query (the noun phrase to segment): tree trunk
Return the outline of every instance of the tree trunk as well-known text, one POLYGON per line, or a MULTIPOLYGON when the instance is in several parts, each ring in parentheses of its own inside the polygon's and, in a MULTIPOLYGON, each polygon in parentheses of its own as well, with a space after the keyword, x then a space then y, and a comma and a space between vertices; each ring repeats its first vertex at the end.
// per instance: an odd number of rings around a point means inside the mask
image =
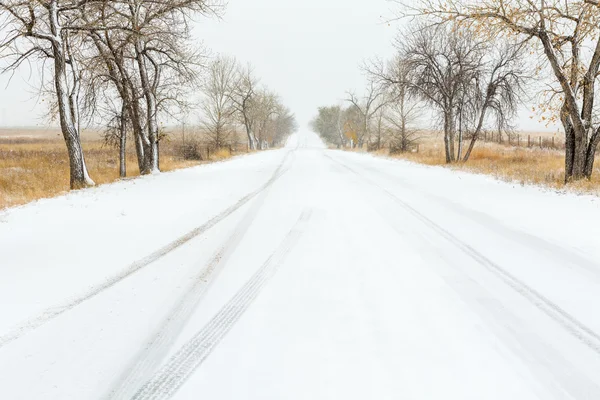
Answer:
POLYGON ((453 151, 454 147, 452 142, 453 138, 451 137, 452 113, 450 112, 446 112, 444 118, 444 141, 445 147, 446 163, 448 164, 453 162, 453 158, 454 154, 453 151))
MULTIPOLYGON (((585 119, 580 116, 580 112, 575 91, 572 85, 575 85, 575 81, 566 76, 554 52, 554 45, 552 40, 547 32, 543 30, 539 34, 539 38, 543 44, 545 53, 549 61, 555 75, 562 89, 565 98, 561 113, 561 121, 565 130, 566 141, 565 162, 565 183, 580 180, 586 177, 585 171, 588 164, 587 158, 589 153, 588 132, 591 114, 592 103, 588 103, 590 99, 584 99, 584 114, 589 113, 585 119), (586 113, 585 106, 587 102, 589 109, 586 113)), ((585 90, 589 94, 594 91, 585 90)))
POLYGON ((463 145, 463 113, 462 106, 460 111, 459 118, 459 129, 458 148, 458 152, 456 160, 460 161, 462 157, 463 145))
POLYGON ((591 144, 588 148, 586 163, 584 171, 584 174, 587 179, 591 179, 593 172, 596 151, 598 146, 595 146, 591 144))
POLYGON ((120 134, 119 153, 120 177, 125 179, 126 175, 126 143, 127 139, 126 124, 126 107, 123 103, 122 107, 120 119, 119 134, 120 134))
POLYGON ((575 134, 573 126, 568 121, 563 121, 563 125, 565 129, 565 183, 568 183, 586 178, 590 179, 593 173, 596 152, 600 138, 597 130, 588 141, 588 134, 579 136, 575 134))
POLYGON ((54 60, 54 79, 61 129, 66 145, 68 152, 70 171, 70 185, 71 189, 78 189, 93 186, 95 184, 88 174, 81 145, 79 131, 73 119, 73 110, 71 110, 69 99, 69 92, 66 75, 67 73, 66 60, 63 46, 58 29, 57 5, 55 0, 50 3, 50 21, 52 33, 55 38, 52 45, 54 60))
POLYGON ((149 141, 145 134, 142 124, 140 109, 140 107, 137 99, 132 99, 129 104, 131 122, 132 124, 139 169, 141 175, 146 175, 151 173, 151 167, 148 162, 148 158, 146 154, 149 147, 149 141))
POLYGON ((585 169, 584 171, 586 178, 591 179, 593 172, 596 151, 600 142, 600 128, 598 128, 591 137, 590 142, 587 153, 585 169))
POLYGON ((573 128, 568 120, 568 117, 563 115, 562 120, 563 126, 565 130, 565 183, 570 182, 573 174, 574 152, 575 135, 573 128))
POLYGON ((577 134, 569 116, 566 107, 563 107, 561 118, 565 132, 565 183, 569 183, 573 181, 579 180, 585 177, 586 161, 588 153, 587 139, 587 135, 577 134))
POLYGON ((454 119, 454 110, 451 108, 449 112, 448 125, 449 123, 449 135, 448 133, 449 141, 449 153, 451 163, 456 161, 455 154, 455 133, 454 126, 455 128, 454 119))
POLYGON ((588 146, 587 133, 584 135, 576 135, 574 142, 573 172, 571 179, 574 180, 580 180, 585 178, 585 173, 586 161, 588 150, 588 146))
POLYGON ((105 43, 102 42, 98 36, 93 36, 95 44, 106 64, 108 70, 120 95, 123 104, 126 108, 126 114, 130 119, 132 127, 138 166, 141 175, 150 174, 150 167, 146 162, 145 142, 148 148, 149 142, 144 132, 141 121, 140 110, 138 99, 135 98, 135 89, 130 75, 124 64, 123 54, 118 51, 113 45, 108 35, 104 36, 105 43))
POLYGON ((120 139, 120 177, 124 179, 127 175, 126 168, 126 137, 124 134, 120 139))
POLYGON ((463 162, 467 162, 469 159, 474 148, 475 144, 478 139, 479 133, 480 135, 479 130, 475 132, 472 138, 466 153, 463 159, 463 162))
POLYGON ((146 101, 147 125, 149 143, 145 150, 146 167, 149 167, 151 173, 160 173, 158 165, 158 137, 157 110, 156 100, 149 80, 148 72, 142 50, 141 44, 138 39, 135 44, 136 58, 143 94, 146 101))
POLYGON ((248 144, 249 150, 256 150, 256 144, 254 140, 254 138, 251 131, 250 124, 247 117, 245 113, 244 114, 244 125, 246 132, 248 140, 248 144))
MULTIPOLYGON (((468 161, 476 143, 479 138, 481 134, 481 129, 482 131, 485 118, 490 102, 489 96, 488 96, 482 108, 481 113, 479 117, 478 124, 472 138, 467 151, 464 157, 463 162, 467 162, 468 161)), ((487 93, 490 93, 489 89, 487 93)))

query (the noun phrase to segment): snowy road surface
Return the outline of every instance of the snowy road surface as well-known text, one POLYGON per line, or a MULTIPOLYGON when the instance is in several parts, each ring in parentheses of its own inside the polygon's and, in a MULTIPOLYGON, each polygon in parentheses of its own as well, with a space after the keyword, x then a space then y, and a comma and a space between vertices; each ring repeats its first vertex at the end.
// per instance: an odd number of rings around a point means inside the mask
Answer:
POLYGON ((597 198, 553 193, 478 176, 368 156, 323 149, 316 136, 306 133, 292 139, 286 148, 238 158, 231 161, 104 186, 2 212, 0 216, 0 399, 312 399, 600 399, 600 206, 597 198))

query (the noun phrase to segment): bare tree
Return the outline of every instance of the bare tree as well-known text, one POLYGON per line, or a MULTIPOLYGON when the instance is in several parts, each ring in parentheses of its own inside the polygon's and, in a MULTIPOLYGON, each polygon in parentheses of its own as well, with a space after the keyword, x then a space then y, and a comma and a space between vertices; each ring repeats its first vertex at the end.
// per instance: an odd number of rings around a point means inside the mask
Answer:
POLYGON ((371 123, 373 118, 381 108, 387 104, 386 93, 374 80, 369 80, 364 97, 360 99, 353 93, 348 93, 347 101, 352 105, 359 114, 361 118, 361 127, 357 132, 358 146, 363 147, 365 140, 370 139, 371 129, 371 123))
POLYGON ((253 121, 252 125, 255 127, 254 132, 254 141, 259 149, 264 149, 269 143, 269 137, 273 128, 272 124, 276 117, 282 109, 282 106, 276 94, 265 88, 259 90, 252 102, 251 117, 253 121))
POLYGON ((9 64, 2 70, 11 72, 25 62, 35 58, 50 63, 52 70, 52 79, 61 129, 68 151, 70 170, 70 186, 74 189, 95 185, 88 173, 80 140, 79 111, 78 107, 79 81, 78 62, 72 40, 83 31, 97 29, 97 26, 84 24, 79 17, 80 10, 73 6, 73 1, 48 0, 44 2, 21 0, 2 0, 0 4, 0 31, 7 33, 0 43, 0 55, 10 59, 9 64))
POLYGON ((600 67, 600 27, 598 20, 600 2, 593 0, 491 0, 483 2, 474 2, 466 0, 420 0, 405 6, 404 15, 426 15, 435 23, 455 23, 486 39, 514 35, 531 44, 538 54, 542 54, 555 79, 556 86, 549 104, 556 103, 554 119, 559 119, 564 127, 566 140, 565 167, 565 182, 591 177, 597 148, 600 141, 600 121, 596 107, 596 88, 600 67))
POLYGON ((178 103, 177 87, 194 80, 194 70, 192 66, 197 64, 196 53, 190 50, 187 44, 191 39, 189 23, 195 15, 218 15, 221 3, 207 0, 159 0, 150 2, 139 0, 125 0, 113 15, 128 32, 133 32, 126 37, 137 79, 139 93, 144 102, 146 138, 142 143, 144 147, 144 173, 153 173, 159 171, 158 161, 159 157, 158 145, 159 141, 159 133, 158 116, 161 108, 166 109, 169 101, 178 103))
POLYGON ((201 103, 202 115, 202 127, 210 142, 216 149, 223 147, 228 144, 231 136, 235 128, 235 109, 230 91, 236 79, 237 67, 237 62, 232 58, 220 56, 209 64, 208 73, 202 85, 202 90, 204 94, 204 98, 201 103))
MULTIPOLYGON (((196 49, 189 45, 191 41, 189 22, 197 15, 216 15, 219 10, 219 2, 203 0, 186 0, 145 2, 137 0, 101 1, 85 2, 86 11, 80 17, 90 24, 90 17, 98 16, 95 23, 111 29, 91 30, 86 38, 94 54, 88 59, 87 68, 93 68, 92 80, 101 79, 104 86, 112 86, 114 90, 108 90, 104 87, 89 91, 95 97, 103 97, 102 102, 113 103, 113 94, 120 98, 123 112, 132 128, 140 173, 145 174, 159 172, 159 115, 173 116, 180 110, 188 106, 186 100, 186 88, 191 87, 196 78, 196 67, 199 63, 200 55, 196 49), (96 96, 97 91, 105 96, 96 96)), ((108 121, 113 116, 109 112, 108 121)), ((92 84, 90 79, 86 84, 92 84)))
POLYGON ((388 107, 390 103, 386 102, 385 106, 380 108, 374 115, 371 128, 372 136, 368 138, 368 142, 369 150, 378 150, 382 149, 385 145, 388 139, 388 130, 386 126, 386 120, 388 113, 388 107))
MULTIPOLYGON (((463 92, 469 96, 463 100, 459 111, 460 121, 459 125, 461 134, 465 129, 469 134, 471 138, 469 146, 462 161, 468 161, 476 143, 479 138, 487 120, 491 119, 498 131, 510 129, 510 122, 516 115, 517 109, 521 96, 525 91, 525 87, 529 74, 525 65, 523 47, 522 43, 514 43, 507 41, 498 40, 494 44, 490 43, 487 47, 485 63, 477 81, 463 92)), ((462 154, 459 150, 459 160, 462 154)))
POLYGON ((385 116, 385 121, 387 129, 389 133, 390 149, 390 153, 407 152, 414 148, 418 143, 421 138, 419 129, 415 127, 412 113, 409 106, 407 107, 406 103, 402 101, 398 101, 391 104, 388 111, 385 116))
POLYGON ((220 57, 209 66, 208 76, 202 87, 205 97, 202 106, 204 114, 202 123, 207 134, 212 138, 212 142, 218 147, 223 145, 230 136, 236 135, 236 128, 240 126, 245 132, 248 142, 248 148, 254 150, 261 150, 278 144, 297 128, 294 115, 283 105, 278 95, 264 87, 260 86, 251 66, 242 67, 233 58, 220 57))
POLYGON ((123 104, 120 110, 113 110, 113 116, 109 121, 103 135, 105 145, 119 149, 119 175, 122 179, 127 176, 126 148, 127 140, 127 121, 128 121, 126 108, 123 104))
POLYGON ((253 150, 257 149, 257 144, 253 133, 254 125, 253 127, 254 120, 252 116, 253 108, 253 103, 258 84, 258 80, 255 76, 251 65, 244 67, 238 67, 237 79, 233 82, 229 91, 231 100, 237 115, 245 130, 248 140, 248 145, 249 149, 253 150))
MULTIPOLYGON (((141 174, 158 172, 159 149, 159 131, 158 116, 162 113, 172 115, 175 109, 182 106, 185 90, 195 78, 200 55, 190 45, 190 21, 198 15, 217 15, 221 8, 220 0, 157 0, 153 1, 131 0, 91 0, 76 2, 69 0, 30 1, 20 0, 1 0, 0 5, 0 29, 8 34, 0 43, 0 55, 10 60, 4 71, 12 71, 26 61, 37 59, 52 67, 55 107, 68 150, 71 170, 71 187, 76 188, 93 185, 86 168, 80 141, 80 126, 83 117, 94 119, 104 108, 99 103, 111 103, 115 94, 121 99, 121 120, 128 119, 133 131, 141 174)), ((113 116, 109 112, 105 119, 112 121, 113 116)))
MULTIPOLYGON (((132 128, 139 170, 141 174, 151 173, 146 150, 151 146, 145 127, 145 121, 140 91, 133 64, 133 56, 130 49, 129 36, 126 31, 116 30, 114 31, 92 32, 90 38, 97 52, 96 56, 90 60, 89 66, 95 66, 101 69, 96 75, 106 78, 104 84, 114 87, 117 92, 132 128)), ((105 93, 105 90, 93 89, 88 91, 88 94, 105 93)), ((112 104, 112 98, 110 94, 106 99, 107 103, 112 104)))
POLYGON ((405 152, 410 150, 419 140, 418 130, 415 126, 422 113, 422 106, 417 97, 411 92, 409 80, 410 71, 407 64, 398 54, 393 60, 389 62, 386 70, 383 64, 379 65, 375 64, 372 70, 373 79, 380 79, 383 84, 386 85, 391 94, 392 101, 386 109, 385 120, 390 136, 390 146, 391 152, 405 152))
POLYGON ((510 121, 514 116, 529 75, 523 61, 523 44, 502 39, 491 41, 476 40, 469 32, 447 26, 426 25, 418 22, 406 35, 400 36, 397 40, 399 52, 395 59, 386 67, 382 62, 372 62, 367 68, 373 78, 387 87, 395 98, 402 101, 395 113, 400 122, 406 109, 406 101, 412 97, 417 96, 438 110, 443 120, 446 162, 468 161, 476 142, 488 123, 494 123, 497 130, 510 129, 510 121), (464 141, 470 139, 469 147, 464 155, 464 141))
POLYGON ((443 119, 446 162, 451 163, 457 161, 457 155, 455 150, 456 132, 456 112, 462 98, 462 94, 470 82, 476 82, 483 62, 483 47, 481 43, 477 42, 466 32, 460 32, 442 27, 430 27, 423 24, 416 24, 407 35, 403 35, 397 39, 398 48, 409 72, 406 82, 410 90, 439 111, 443 119))

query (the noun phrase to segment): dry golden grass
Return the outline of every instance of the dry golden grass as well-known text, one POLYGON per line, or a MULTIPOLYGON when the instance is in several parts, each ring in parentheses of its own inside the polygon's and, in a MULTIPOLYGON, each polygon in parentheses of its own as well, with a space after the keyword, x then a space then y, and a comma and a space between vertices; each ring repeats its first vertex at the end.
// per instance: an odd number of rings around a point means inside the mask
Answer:
MULTIPOLYGON (((450 168, 492 175, 508 181, 516 181, 522 184, 534 184, 559 189, 564 189, 564 152, 559 150, 508 146, 492 143, 478 143, 473 151, 470 160, 466 163, 453 164, 450 168)), ((404 159, 428 165, 446 166, 444 149, 441 140, 424 140, 417 152, 395 154, 391 157, 404 159)), ((600 195, 600 168, 596 167, 591 181, 584 181, 570 184, 567 188, 580 193, 587 193, 600 195)))
MULTIPOLYGON (((47 139, 26 137, 10 137, 4 136, 0 141, 0 209, 24 204, 37 199, 56 196, 69 190, 69 167, 66 149, 64 143, 58 138, 47 139)), ((119 165, 117 150, 103 146, 101 141, 89 139, 82 143, 87 164, 90 175, 97 184, 104 184, 119 180, 119 165)), ((174 144, 167 142, 161 146, 161 154, 160 165, 162 171, 169 171, 198 165, 204 162, 182 160, 176 153, 174 144)), ((140 175, 134 149, 128 149, 127 156, 127 177, 134 177, 140 175)), ((217 152, 211 156, 211 160, 221 160, 231 157, 229 150, 217 152)))
POLYGON ((215 153, 210 155, 210 160, 213 161, 221 161, 226 159, 231 158, 232 155, 229 149, 225 148, 224 148, 217 150, 215 153))

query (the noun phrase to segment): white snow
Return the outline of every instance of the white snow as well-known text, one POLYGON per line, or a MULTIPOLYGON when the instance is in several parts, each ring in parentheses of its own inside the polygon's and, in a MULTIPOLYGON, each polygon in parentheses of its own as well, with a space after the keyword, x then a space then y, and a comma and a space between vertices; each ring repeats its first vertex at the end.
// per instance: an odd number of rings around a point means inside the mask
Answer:
POLYGON ((130 399, 198 399, 528 399, 597 399, 600 395, 600 205, 595 197, 560 194, 534 187, 523 187, 481 176, 327 149, 312 133, 291 137, 285 149, 268 151, 220 163, 81 191, 0 213, 0 399, 130 399), (138 262, 223 213, 251 193, 256 194, 206 230, 151 263, 138 262), (144 265, 123 280, 116 280, 134 265, 144 265))

